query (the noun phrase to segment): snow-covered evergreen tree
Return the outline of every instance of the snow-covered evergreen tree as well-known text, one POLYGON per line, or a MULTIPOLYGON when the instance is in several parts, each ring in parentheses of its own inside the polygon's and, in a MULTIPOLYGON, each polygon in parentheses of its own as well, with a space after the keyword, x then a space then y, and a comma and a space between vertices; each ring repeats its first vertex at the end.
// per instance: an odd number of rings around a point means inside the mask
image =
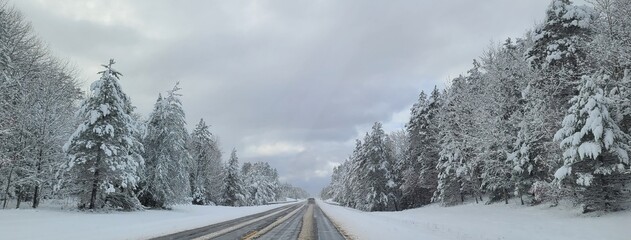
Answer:
POLYGON ((402 204, 402 208, 411 208, 430 203, 434 192, 436 188, 438 174, 436 168, 440 147, 438 144, 438 123, 437 119, 440 105, 440 91, 435 87, 429 98, 422 92, 417 103, 413 105, 409 122, 406 126, 406 131, 408 135, 408 149, 406 153, 405 169, 403 172, 403 182, 402 189, 403 193, 402 204))
POLYGON ((189 151, 192 158, 191 166, 189 170, 190 176, 191 193, 193 198, 193 204, 197 204, 201 205, 208 204, 219 204, 222 198, 218 197, 218 193, 222 193, 216 189, 220 189, 223 185, 223 164, 221 161, 221 153, 215 136, 210 133, 209 128, 202 118, 193 131, 191 135, 189 146, 189 151))
POLYGON ((382 124, 378 122, 373 125, 371 133, 367 135, 364 141, 363 152, 360 167, 365 175, 361 175, 363 179, 361 184, 362 194, 366 202, 358 206, 361 209, 372 211, 380 211, 395 210, 397 206, 396 199, 394 191, 397 186, 393 172, 393 158, 391 150, 387 144, 387 138, 382 128, 382 124))
POLYGON ((441 103, 441 94, 437 87, 435 87, 428 99, 427 106, 423 111, 423 123, 421 126, 421 133, 423 137, 421 139, 422 153, 420 157, 420 174, 419 183, 422 190, 421 196, 422 204, 426 204, 430 203, 434 192, 435 192, 438 178, 438 174, 436 167, 438 162, 440 149, 439 140, 439 124, 438 120, 441 103))
POLYGON ((288 183, 282 183, 279 188, 279 193, 276 200, 279 201, 285 201, 293 199, 305 199, 309 197, 310 195, 308 192, 303 189, 299 187, 294 186, 288 183))
POLYGON ((622 203, 629 197, 624 189, 629 180, 629 158, 628 154, 631 150, 629 146, 630 136, 623 132, 611 117, 609 110, 614 102, 606 96, 602 88, 598 86, 598 82, 603 82, 608 76, 599 74, 592 76, 583 76, 579 90, 579 94, 571 99, 572 105, 563 121, 563 127, 555 135, 555 140, 560 141, 560 145, 563 150, 564 165, 556 171, 555 176, 558 180, 569 179, 572 184, 576 184, 580 195, 580 201, 583 205, 584 211, 604 210, 608 211, 620 209, 622 203))
POLYGON ((402 208, 406 209, 421 206, 423 201, 421 194, 423 190, 421 189, 419 180, 421 169, 421 164, 419 159, 424 145, 421 144, 421 138, 424 137, 422 131, 424 116, 423 110, 427 109, 427 95, 423 92, 421 92, 417 101, 412 107, 410 111, 410 118, 406 126, 406 130, 408 137, 408 141, 405 162, 404 164, 405 168, 402 174, 403 176, 403 182, 401 186, 403 197, 401 202, 402 208))
POLYGON ((277 192, 280 185, 277 170, 273 168, 266 162, 258 162, 254 163, 245 163, 242 168, 242 175, 244 179, 244 187, 247 193, 247 201, 248 205, 263 205, 275 201, 277 192))
POLYGON ((409 143, 407 133, 405 130, 399 130, 387 134, 386 144, 390 151, 392 155, 392 162, 391 173, 389 179, 394 183, 391 187, 390 197, 394 198, 395 208, 398 210, 403 209, 402 203, 403 197, 402 187, 403 183, 403 172, 407 169, 406 162, 406 153, 409 147, 408 146, 409 143))
POLYGON ((227 167, 224 186, 222 190, 223 194, 223 204, 227 206, 242 206, 246 204, 242 178, 239 171, 239 164, 236 149, 233 149, 230 156, 227 167))
POLYGON ((143 146, 135 137, 136 127, 134 120, 130 115, 133 109, 129 98, 124 94, 118 81, 121 74, 112 68, 114 61, 110 60, 109 65, 104 65, 105 70, 101 72, 101 78, 91 84, 91 94, 82 104, 77 116, 82 122, 64 147, 64 151, 69 155, 67 170, 72 172, 72 180, 79 188, 79 209, 92 209, 101 208, 108 204, 116 208, 134 209, 138 207, 139 203, 133 192, 139 181, 139 174, 144 162, 141 155, 143 146))
POLYGON ((463 91, 465 81, 464 77, 460 77, 453 80, 450 90, 444 94, 445 98, 440 114, 440 140, 441 150, 439 153, 439 159, 436 168, 438 172, 438 177, 437 188, 432 199, 433 202, 440 202, 441 205, 446 206, 454 205, 463 199, 461 188, 461 181, 460 176, 463 171, 466 154, 463 150, 465 149, 462 128, 459 124, 459 117, 465 117, 458 114, 457 109, 461 100, 458 95, 463 91))
POLYGON ((145 166, 145 177, 142 183, 142 189, 140 192, 140 199, 143 205, 150 207, 161 208, 165 208, 178 203, 183 203, 187 198, 190 189, 188 167, 191 163, 191 159, 186 145, 189 138, 186 128, 185 115, 181 105, 178 83, 170 92, 169 90, 166 98, 159 97, 151 114, 148 122, 146 135, 144 139, 146 168, 145 166))

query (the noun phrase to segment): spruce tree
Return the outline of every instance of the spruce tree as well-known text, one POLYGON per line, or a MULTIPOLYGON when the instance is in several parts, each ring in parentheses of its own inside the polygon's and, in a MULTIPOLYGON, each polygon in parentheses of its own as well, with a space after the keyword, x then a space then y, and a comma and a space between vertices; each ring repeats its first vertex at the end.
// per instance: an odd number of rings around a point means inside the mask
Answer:
POLYGON ((406 130, 408 137, 408 148, 406 152, 405 165, 406 168, 403 173, 403 184, 401 185, 403 196, 401 204, 404 209, 412 208, 421 206, 423 201, 421 194, 423 190, 421 189, 419 180, 421 169, 420 157, 424 146, 422 143, 422 139, 424 137, 423 127, 425 118, 424 112, 427 108, 427 95, 423 92, 421 92, 417 101, 412 107, 410 111, 410 119, 406 125, 406 130))
POLYGON ((133 209, 139 206, 138 201, 133 192, 139 182, 139 174, 144 162, 141 155, 142 145, 134 135, 137 131, 135 121, 130 115, 133 109, 130 100, 122 91, 119 81, 121 74, 112 68, 114 61, 110 60, 104 71, 100 72, 101 78, 91 84, 91 94, 82 104, 78 113, 81 123, 64 147, 64 151, 68 154, 70 160, 67 165, 67 170, 73 172, 71 181, 79 187, 79 199, 78 208, 83 209, 89 209, 102 208, 108 203, 116 208, 133 209))
POLYGON ((455 205, 463 199, 462 190, 461 186, 462 182, 461 176, 465 168, 465 163, 467 156, 465 150, 463 128, 461 125, 460 118, 464 117, 458 112, 458 108, 462 99, 459 95, 463 93, 465 80, 462 76, 453 80, 451 88, 444 94, 445 100, 440 113, 440 141, 441 150, 439 153, 439 159, 436 167, 438 174, 437 188, 432 198, 432 202, 438 202, 444 206, 448 206, 455 205))
POLYGON ((569 184, 577 189, 580 196, 579 202, 583 204, 584 212, 601 210, 608 211, 619 210, 621 206, 629 196, 625 187, 630 177, 628 172, 629 162, 628 154, 631 150, 629 146, 630 136, 623 132, 612 118, 609 111, 612 107, 613 101, 605 95, 603 89, 599 87, 598 82, 603 82, 608 76, 600 74, 593 76, 583 76, 579 90, 579 94, 571 99, 572 105, 563 121, 563 127, 555 135, 555 140, 560 141, 560 146, 563 151, 564 165, 556 171, 555 176, 558 180, 568 179, 569 184))
POLYGON ((419 159, 420 163, 419 184, 421 188, 421 192, 420 196, 421 204, 429 204, 433 195, 436 190, 438 179, 438 173, 436 167, 438 162, 440 149, 439 140, 439 130, 438 117, 441 105, 441 97, 440 92, 437 87, 435 87, 428 100, 426 107, 423 111, 421 129, 421 140, 422 152, 419 159))
POLYGON ((192 133, 190 138, 189 149, 192 160, 191 168, 189 169, 190 175, 190 182, 192 199, 192 203, 198 205, 204 205, 209 203, 208 192, 214 190, 209 188, 211 180, 211 164, 213 164, 212 158, 215 151, 213 137, 203 119, 201 119, 192 133))
POLYGON ((178 83, 170 92, 169 90, 166 98, 159 97, 156 103, 147 125, 147 132, 144 140, 145 146, 146 174, 141 192, 141 201, 145 206, 159 208, 166 208, 174 204, 182 203, 186 200, 190 188, 189 181, 188 167, 191 163, 191 159, 186 146, 189 136, 186 128, 185 115, 181 105, 178 83))
POLYGON ((245 204, 245 196, 244 196, 241 177, 239 171, 239 164, 236 149, 232 150, 230 158, 228 161, 226 172, 225 183, 223 189, 223 195, 224 205, 229 206, 241 206, 245 204))
POLYGON ((362 175, 363 179, 363 189, 365 192, 366 203, 362 208, 369 211, 387 211, 396 209, 396 204, 393 192, 396 185, 393 178, 393 159, 391 150, 387 145, 387 139, 382 127, 381 123, 377 122, 373 125, 371 133, 365 138, 363 150, 365 158, 361 166, 367 175, 362 175))

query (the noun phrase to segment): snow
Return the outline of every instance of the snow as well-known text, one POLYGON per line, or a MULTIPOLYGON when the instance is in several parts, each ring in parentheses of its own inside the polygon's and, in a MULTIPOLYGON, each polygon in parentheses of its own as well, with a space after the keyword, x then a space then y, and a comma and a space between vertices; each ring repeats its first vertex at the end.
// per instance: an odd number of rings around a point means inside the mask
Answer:
POLYGON ((566 177, 571 173, 571 167, 567 166, 562 166, 555 172, 554 177, 557 179, 562 180, 566 177))
POLYGON ((596 159, 600 154, 602 150, 600 145, 597 143, 590 141, 588 142, 583 142, 578 148, 578 152, 581 159, 586 159, 584 158, 588 157, 591 159, 596 159))
POLYGON ((466 240, 486 239, 525 240, 589 240, 596 239, 619 240, 628 239, 631 234, 631 228, 627 227, 631 219, 631 211, 611 213, 599 217, 583 215, 576 209, 562 207, 550 208, 546 205, 531 207, 512 204, 499 204, 487 205, 474 203, 451 207, 441 207, 435 204, 420 208, 396 212, 365 212, 329 204, 319 201, 319 205, 330 218, 350 235, 358 239, 366 240, 375 239, 402 239, 447 240, 451 239, 466 240))
POLYGON ((62 210, 57 207, 43 205, 40 209, 22 209, 0 210, 0 225, 1 239, 142 239, 158 236, 212 224, 261 212, 282 206, 282 204, 246 207, 205 206, 189 205, 177 205, 171 210, 149 210, 138 212, 124 212, 96 213, 62 210))
POLYGON ((589 173, 577 173, 578 177, 579 176, 577 180, 576 179, 576 183, 582 186, 590 186, 592 181, 593 181, 593 175, 589 173))

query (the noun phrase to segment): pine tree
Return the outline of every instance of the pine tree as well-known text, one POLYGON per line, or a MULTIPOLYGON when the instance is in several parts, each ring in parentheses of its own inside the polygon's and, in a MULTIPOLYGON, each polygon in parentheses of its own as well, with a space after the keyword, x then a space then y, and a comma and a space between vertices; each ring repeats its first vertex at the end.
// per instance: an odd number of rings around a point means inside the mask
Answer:
POLYGON ((630 178, 628 171, 629 161, 628 154, 631 150, 629 146, 630 136, 623 132, 611 117, 609 110, 614 102, 604 94, 603 89, 598 86, 598 82, 604 82, 608 76, 597 74, 593 76, 583 76, 579 90, 579 94, 571 99, 572 105, 563 121, 563 127, 555 135, 555 140, 560 141, 560 146, 563 151, 564 165, 556 171, 555 177, 560 180, 567 178, 578 189, 580 196, 579 200, 583 205, 584 212, 600 210, 611 211, 620 209, 623 202, 629 197, 624 189, 630 178))
POLYGON ((188 152, 186 144, 189 137, 186 127, 185 116, 177 91, 181 89, 176 85, 168 94, 166 98, 159 97, 156 103, 147 125, 147 132, 144 140, 145 146, 146 176, 143 182, 143 187, 140 193, 143 205, 150 207, 165 208, 178 203, 182 203, 186 200, 187 194, 190 188, 189 181, 188 167, 191 162, 191 158, 188 152))
POLYGON ((86 209, 102 208, 108 203, 114 207, 133 209, 138 207, 138 201, 133 192, 139 181, 139 174, 144 162, 141 154, 143 145, 133 136, 137 130, 134 120, 130 115, 133 109, 129 98, 122 92, 119 81, 121 74, 112 68, 114 61, 110 60, 109 65, 104 65, 105 70, 101 72, 102 77, 91 85, 91 95, 82 103, 78 115, 82 122, 63 148, 70 158, 66 169, 73 172, 73 181, 79 188, 79 209, 86 209))
POLYGON ((227 172, 223 189, 223 193, 224 205, 229 206, 240 206, 245 205, 245 196, 243 192, 242 182, 241 177, 239 173, 239 164, 236 150, 234 148, 228 161, 227 172))

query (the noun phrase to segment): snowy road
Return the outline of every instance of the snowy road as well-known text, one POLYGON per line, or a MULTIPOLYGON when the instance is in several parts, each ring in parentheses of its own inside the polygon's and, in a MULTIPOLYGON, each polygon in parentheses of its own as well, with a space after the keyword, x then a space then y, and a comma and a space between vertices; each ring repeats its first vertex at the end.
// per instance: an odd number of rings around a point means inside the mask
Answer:
POLYGON ((155 238, 153 240, 193 239, 238 239, 257 231, 273 223, 276 219, 286 215, 292 211, 302 207, 303 203, 298 203, 280 207, 267 211, 227 221, 211 225, 185 231, 175 233, 155 238))
POLYGON ((334 225, 321 209, 319 206, 315 208, 314 216, 316 224, 317 239, 325 240, 334 239, 345 239, 341 233, 336 229, 334 225))
POLYGON ((318 206, 314 203, 298 203, 281 207, 264 212, 243 217, 224 222, 154 238, 154 240, 193 239, 258 239, 289 240, 299 239, 309 240, 313 239, 344 240, 344 236, 339 232, 318 206))

